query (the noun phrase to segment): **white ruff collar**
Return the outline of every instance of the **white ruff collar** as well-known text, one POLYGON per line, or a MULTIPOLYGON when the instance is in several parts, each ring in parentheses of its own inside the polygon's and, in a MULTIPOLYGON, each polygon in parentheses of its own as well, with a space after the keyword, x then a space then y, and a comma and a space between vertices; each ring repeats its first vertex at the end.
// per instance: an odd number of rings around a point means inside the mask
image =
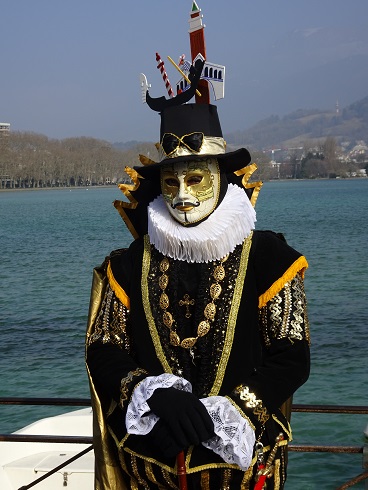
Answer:
POLYGON ((161 195, 148 205, 148 234, 151 242, 160 253, 174 259, 190 262, 211 262, 222 258, 232 251, 248 237, 254 228, 256 220, 256 213, 243 189, 230 183, 225 197, 217 209, 204 221, 195 226, 186 227, 177 222, 170 214, 161 195))

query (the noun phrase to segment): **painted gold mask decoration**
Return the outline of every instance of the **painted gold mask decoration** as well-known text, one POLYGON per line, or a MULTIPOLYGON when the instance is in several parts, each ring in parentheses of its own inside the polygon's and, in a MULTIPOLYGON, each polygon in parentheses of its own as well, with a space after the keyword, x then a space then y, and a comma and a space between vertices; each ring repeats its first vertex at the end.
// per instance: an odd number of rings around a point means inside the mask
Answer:
POLYGON ((189 161, 165 165, 161 170, 161 188, 163 197, 170 213, 176 221, 184 225, 199 223, 210 215, 215 209, 218 203, 220 187, 220 171, 216 158, 209 158, 197 161, 189 161))

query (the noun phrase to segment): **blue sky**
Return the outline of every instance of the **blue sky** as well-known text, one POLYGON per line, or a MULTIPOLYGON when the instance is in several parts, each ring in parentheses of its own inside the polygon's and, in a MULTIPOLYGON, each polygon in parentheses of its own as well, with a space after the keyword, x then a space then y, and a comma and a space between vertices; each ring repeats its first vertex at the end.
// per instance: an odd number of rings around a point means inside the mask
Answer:
MULTIPOLYGON (((192 0, 164 0, 133 2, 118 0, 2 0, 0 7, 0 29, 2 44, 0 52, 1 81, 0 100, 0 122, 10 122, 13 130, 37 132, 58 139, 74 136, 91 136, 111 141, 156 140, 159 133, 159 116, 141 103, 139 73, 144 72, 152 85, 151 96, 165 95, 165 90, 154 59, 157 50, 165 61, 169 55, 176 60, 183 52, 189 57, 188 21, 192 0)), ((299 94, 286 84, 305 69, 318 69, 318 63, 326 66, 344 56, 341 51, 355 42, 353 54, 366 55, 365 39, 355 39, 356 32, 368 31, 368 0, 252 0, 198 0, 204 18, 208 60, 226 65, 226 80, 225 99, 217 102, 224 132, 243 129, 263 118, 284 108, 288 111, 308 106, 319 107, 322 99, 328 107, 333 107, 337 98, 347 104, 367 95, 358 81, 346 86, 343 95, 341 87, 331 91, 331 97, 318 95, 318 84, 299 94), (320 29, 328 34, 323 39, 327 47, 323 52, 318 50, 318 39, 307 48, 303 41, 320 29), (331 31, 343 33, 338 53, 331 31), (284 90, 276 91, 278 86, 288 89, 284 90)), ((178 79, 177 71, 166 62, 167 71, 173 86, 178 79)))

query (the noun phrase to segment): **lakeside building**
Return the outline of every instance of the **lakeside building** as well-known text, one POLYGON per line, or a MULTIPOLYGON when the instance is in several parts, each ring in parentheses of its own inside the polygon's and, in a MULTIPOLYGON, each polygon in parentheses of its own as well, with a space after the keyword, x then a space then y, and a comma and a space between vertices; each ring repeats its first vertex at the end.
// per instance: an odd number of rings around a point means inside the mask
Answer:
POLYGON ((10 130, 10 123, 8 123, 0 122, 0 134, 8 135, 10 130))

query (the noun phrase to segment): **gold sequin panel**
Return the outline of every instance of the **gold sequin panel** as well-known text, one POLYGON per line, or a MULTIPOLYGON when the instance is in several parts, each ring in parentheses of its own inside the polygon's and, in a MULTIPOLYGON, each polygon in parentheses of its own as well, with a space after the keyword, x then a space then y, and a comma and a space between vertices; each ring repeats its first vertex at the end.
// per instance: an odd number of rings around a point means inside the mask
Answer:
POLYGON ((305 292, 303 279, 299 273, 291 281, 286 283, 283 289, 270 300, 265 306, 261 308, 259 314, 262 332, 266 346, 269 348, 273 340, 288 339, 292 342, 305 339, 310 343, 309 323, 307 313, 305 292))

